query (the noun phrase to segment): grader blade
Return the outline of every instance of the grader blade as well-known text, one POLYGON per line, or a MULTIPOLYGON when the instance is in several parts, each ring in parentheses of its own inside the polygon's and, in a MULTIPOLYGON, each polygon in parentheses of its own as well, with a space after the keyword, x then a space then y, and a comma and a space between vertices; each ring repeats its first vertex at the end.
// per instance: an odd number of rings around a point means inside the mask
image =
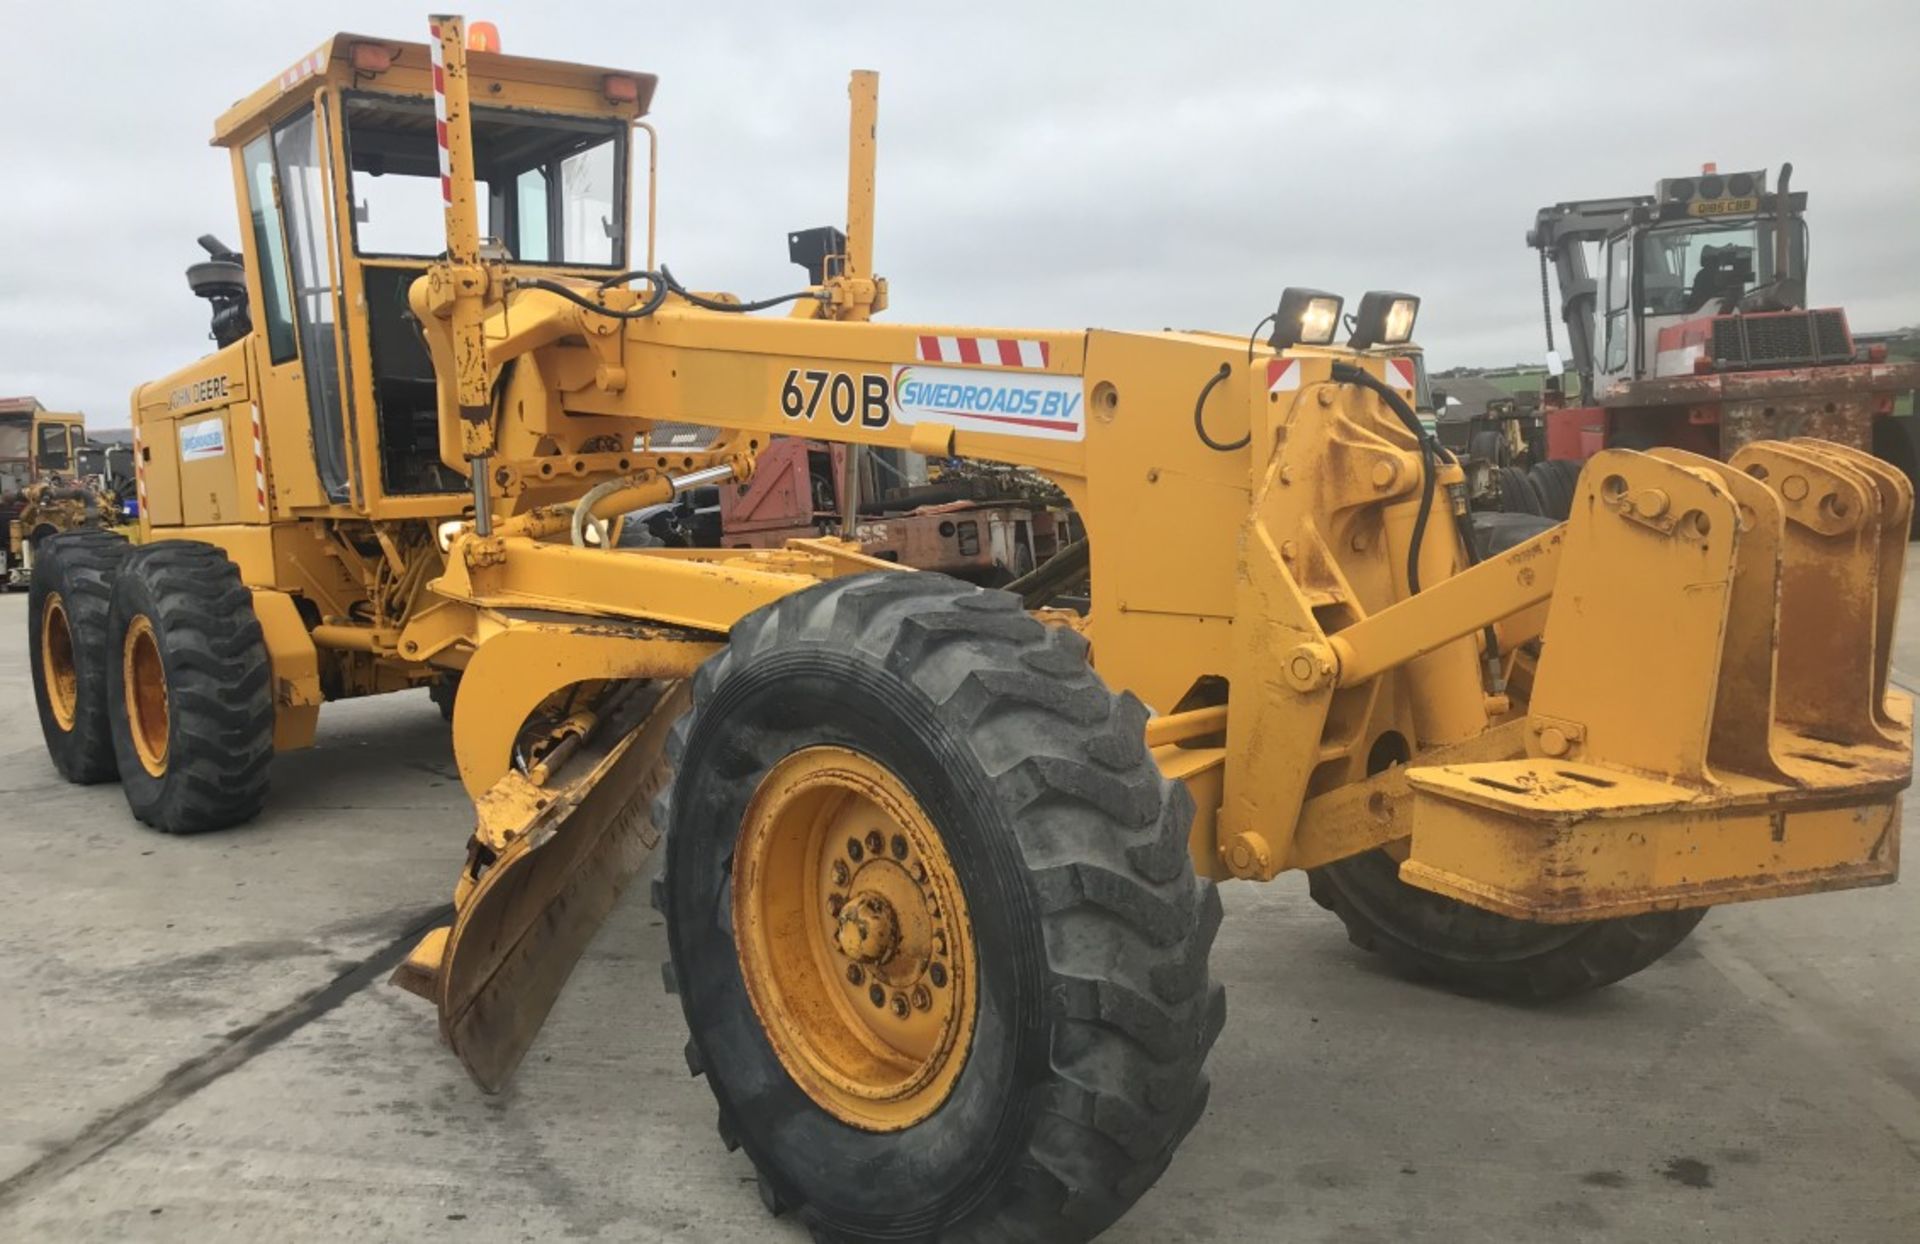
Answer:
POLYGON ((395 982, 436 1002, 443 1037, 476 1082, 487 1092, 499 1092, 529 1048, 581 954, 660 838, 651 818, 651 803, 666 779, 664 747, 669 727, 686 705, 685 685, 676 683, 655 699, 638 725, 584 746, 557 783, 538 787, 517 771, 498 781, 480 801, 475 851, 485 853, 489 841, 506 843, 474 882, 463 876, 454 924, 431 934, 395 974, 395 982))

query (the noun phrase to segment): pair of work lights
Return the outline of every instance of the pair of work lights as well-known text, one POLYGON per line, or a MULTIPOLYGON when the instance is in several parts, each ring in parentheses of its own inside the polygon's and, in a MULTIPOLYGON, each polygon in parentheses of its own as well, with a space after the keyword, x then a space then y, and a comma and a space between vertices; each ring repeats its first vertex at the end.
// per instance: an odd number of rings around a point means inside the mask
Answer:
MULTIPOLYGON (((1276 351, 1298 345, 1331 346, 1342 324, 1343 297, 1318 290, 1290 287, 1283 291, 1274 320, 1270 344, 1276 351)), ((1406 344, 1411 339, 1419 304, 1417 296, 1393 291, 1369 291, 1364 295, 1352 320, 1348 346, 1357 350, 1406 344)))

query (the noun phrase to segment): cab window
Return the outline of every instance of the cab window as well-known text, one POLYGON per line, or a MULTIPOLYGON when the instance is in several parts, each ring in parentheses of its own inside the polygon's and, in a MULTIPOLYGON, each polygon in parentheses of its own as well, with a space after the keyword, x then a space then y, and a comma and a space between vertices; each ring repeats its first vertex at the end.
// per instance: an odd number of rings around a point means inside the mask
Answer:
POLYGON ((296 352, 290 288, 270 136, 263 134, 243 148, 243 164, 248 190, 254 255, 259 266, 270 360, 274 365, 292 360, 296 352))
POLYGON ((316 466, 330 501, 343 502, 350 497, 340 367, 334 327, 336 294, 330 258, 327 209, 328 168, 323 137, 326 130, 310 109, 280 124, 272 132, 277 181, 283 206, 297 329, 312 429, 316 466))
POLYGON ((67 424, 45 423, 38 428, 37 456, 39 469, 43 471, 65 471, 69 469, 71 458, 68 441, 67 424))
MULTIPOLYGON (((484 201, 483 232, 520 262, 610 267, 623 263, 625 247, 627 125, 619 121, 477 107, 473 111, 476 181, 484 201)), ((347 97, 346 112, 356 251, 374 257, 434 258, 445 250, 445 226, 432 102, 361 93, 347 97)))
POLYGON ((1605 296, 1605 344, 1602 370, 1610 373, 1623 370, 1628 366, 1631 329, 1630 301, 1632 244, 1630 235, 1622 235, 1609 240, 1607 247, 1607 274, 1605 296))

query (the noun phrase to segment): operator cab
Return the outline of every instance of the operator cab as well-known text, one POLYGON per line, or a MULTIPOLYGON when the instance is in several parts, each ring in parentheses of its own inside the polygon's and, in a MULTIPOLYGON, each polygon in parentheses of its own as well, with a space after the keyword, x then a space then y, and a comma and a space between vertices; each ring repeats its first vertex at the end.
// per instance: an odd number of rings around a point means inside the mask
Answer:
POLYGON ((1805 304, 1807 244, 1803 194, 1768 195, 1765 170, 1721 176, 1714 172, 1660 181, 1652 198, 1639 200, 1602 244, 1600 307, 1594 353, 1600 393, 1623 381, 1653 376, 1692 374, 1698 358, 1726 358, 1728 344, 1714 341, 1716 317, 1799 310, 1805 304))
MULTIPOLYGON (((213 142, 232 151, 241 203, 243 254, 203 237, 208 258, 189 270, 192 290, 211 301, 219 353, 145 390, 148 459, 162 474, 204 472, 199 450, 177 460, 160 423, 203 420, 208 403, 235 398, 215 454, 242 464, 251 406, 255 447, 270 456, 274 513, 349 508, 376 517, 442 517, 458 513, 469 491, 464 472, 445 464, 434 367, 409 303, 409 289, 445 251, 446 228, 431 56, 426 45, 341 34, 333 37, 219 118, 213 142)), ((609 278, 628 268, 630 134, 652 98, 652 75, 504 55, 494 34, 468 48, 475 168, 484 251, 538 274, 609 278)), ((233 504, 246 509, 256 490, 252 470, 242 471, 233 504)), ((155 522, 216 521, 187 514, 155 522)), ((261 511, 270 501, 263 483, 257 490, 261 511)))
POLYGON ((29 485, 52 474, 73 474, 78 455, 85 442, 85 430, 79 415, 48 411, 34 397, 0 398, 0 500, 17 496, 29 485))

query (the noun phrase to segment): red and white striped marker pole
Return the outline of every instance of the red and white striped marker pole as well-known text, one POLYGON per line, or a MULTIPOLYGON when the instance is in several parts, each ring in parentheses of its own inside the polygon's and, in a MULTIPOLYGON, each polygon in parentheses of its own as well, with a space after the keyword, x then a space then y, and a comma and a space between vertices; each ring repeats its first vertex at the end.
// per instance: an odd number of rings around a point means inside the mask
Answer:
POLYGON ((430 40, 431 74, 434 98, 440 182, 443 195, 443 204, 450 208, 453 202, 449 158, 444 56, 441 32, 441 22, 449 19, 431 18, 430 23, 430 40))
POLYGON ((480 261, 474 153, 464 19, 453 14, 430 17, 431 48, 436 114, 436 128, 445 211, 447 263, 443 272, 452 290, 450 313, 453 353, 451 380, 460 417, 461 453, 469 462, 473 491, 476 532, 485 536, 491 529, 488 459, 496 441, 492 418, 492 381, 483 329, 490 276, 480 261))

